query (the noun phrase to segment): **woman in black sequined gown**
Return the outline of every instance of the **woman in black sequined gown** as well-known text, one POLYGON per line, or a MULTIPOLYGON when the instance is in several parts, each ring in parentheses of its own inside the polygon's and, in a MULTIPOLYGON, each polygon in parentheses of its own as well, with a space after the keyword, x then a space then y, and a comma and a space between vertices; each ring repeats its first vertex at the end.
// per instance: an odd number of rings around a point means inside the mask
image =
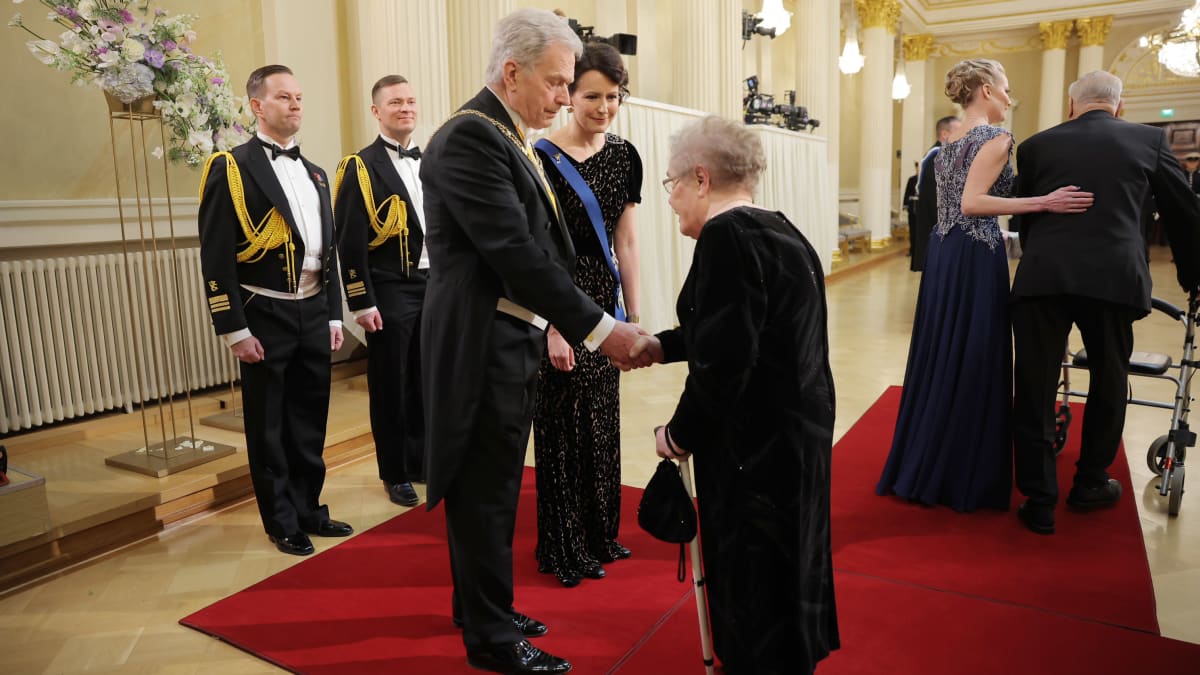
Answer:
MULTIPOLYGON (((534 417, 538 526, 537 558, 541 572, 555 574, 564 586, 573 587, 583 579, 604 577, 602 564, 629 557, 630 551, 619 544, 620 480, 619 371, 599 352, 592 352, 580 345, 570 346, 551 326, 547 333, 547 352, 540 367, 534 417)), ((642 169, 640 157, 632 145, 620 137, 606 133, 624 95, 628 77, 618 54, 609 45, 587 44, 583 57, 577 61, 569 123, 548 138, 558 148, 540 149, 547 176, 559 200, 577 254, 574 282, 611 315, 616 315, 618 285, 601 246, 608 248, 619 268, 624 306, 630 321, 638 322, 637 261, 633 211, 641 196, 642 169), (578 195, 556 167, 556 162, 570 162, 590 188, 602 212, 605 240, 601 242, 578 195)))

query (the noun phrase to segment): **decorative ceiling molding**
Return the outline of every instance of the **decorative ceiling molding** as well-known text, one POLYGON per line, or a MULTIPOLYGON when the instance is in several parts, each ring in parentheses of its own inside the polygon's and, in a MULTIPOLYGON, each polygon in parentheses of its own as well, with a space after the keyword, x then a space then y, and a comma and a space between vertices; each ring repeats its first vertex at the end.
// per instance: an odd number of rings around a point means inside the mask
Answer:
POLYGON ((929 33, 939 36, 948 36, 1034 26, 1042 22, 1062 21, 1111 15, 1116 19, 1166 13, 1177 14, 1192 4, 1191 0, 1098 0, 1091 2, 1083 2, 1064 0, 903 0, 901 16, 906 31, 929 33))

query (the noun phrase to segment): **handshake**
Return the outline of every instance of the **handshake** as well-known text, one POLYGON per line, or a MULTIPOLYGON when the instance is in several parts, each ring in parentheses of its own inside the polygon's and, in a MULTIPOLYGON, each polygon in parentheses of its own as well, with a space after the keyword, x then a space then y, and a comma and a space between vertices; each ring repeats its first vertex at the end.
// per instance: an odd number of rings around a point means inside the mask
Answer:
POLYGON ((616 367, 623 371, 647 367, 655 363, 662 363, 664 357, 660 340, 635 324, 618 322, 611 333, 600 346, 600 351, 605 354, 616 367))

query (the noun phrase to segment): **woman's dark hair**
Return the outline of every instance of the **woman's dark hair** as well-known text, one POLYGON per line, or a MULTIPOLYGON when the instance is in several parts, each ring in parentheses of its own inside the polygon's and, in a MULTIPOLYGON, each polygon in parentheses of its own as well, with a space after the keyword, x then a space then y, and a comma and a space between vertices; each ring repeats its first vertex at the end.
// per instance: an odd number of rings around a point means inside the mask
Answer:
POLYGON ((618 85, 622 102, 629 94, 628 86, 629 76, 620 55, 615 48, 607 44, 598 42, 589 42, 585 44, 582 56, 576 60, 574 76, 574 80, 569 87, 569 92, 573 94, 581 76, 587 72, 594 70, 599 72, 618 85))

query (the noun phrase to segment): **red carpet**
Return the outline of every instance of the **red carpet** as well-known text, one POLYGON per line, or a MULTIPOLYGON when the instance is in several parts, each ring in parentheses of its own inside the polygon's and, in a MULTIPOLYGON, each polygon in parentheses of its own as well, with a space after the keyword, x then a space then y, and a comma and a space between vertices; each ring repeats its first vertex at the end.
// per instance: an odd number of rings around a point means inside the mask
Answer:
MULTIPOLYGON (((835 582, 843 647, 817 666, 817 675, 1098 675, 1171 674, 1196 673, 1200 663, 1200 646, 1140 632, 1047 612, 846 573, 837 573, 835 582)), ((643 675, 673 673, 702 673, 695 604, 689 599, 619 671, 620 675, 643 675)))
MULTIPOLYGON (((183 619, 183 624, 219 638, 290 671, 308 673, 395 673, 432 674, 479 673, 466 665, 460 634, 450 623, 450 580, 443 511, 426 512, 423 506, 395 518, 183 619)), ((607 565, 608 578, 597 581, 588 580, 574 589, 564 589, 552 576, 538 574, 533 553, 536 535, 536 509, 532 470, 527 469, 521 496, 514 546, 517 608, 547 623, 552 628, 537 646, 570 659, 579 673, 608 673, 677 603, 691 587, 674 579, 678 547, 653 540, 636 526, 636 509, 641 490, 623 489, 621 542, 634 551, 634 558, 607 565)))
MULTIPOLYGON (((1200 662, 1200 646, 1158 637, 1152 587, 1123 452, 1112 470, 1127 492, 1118 508, 1085 515, 1059 509, 1056 536, 1042 537, 1026 531, 1011 512, 954 513, 951 509, 922 507, 874 494, 874 486, 889 448, 900 392, 893 387, 858 421, 833 450, 833 530, 838 606, 843 648, 821 664, 818 673, 951 675, 1182 672, 1200 662)), ((450 589, 443 514, 411 511, 181 620, 184 624, 215 636, 296 673, 469 673, 459 635, 448 619, 450 589)), ((518 608, 549 623, 552 632, 537 645, 571 659, 578 673, 652 674, 702 672, 694 601, 689 586, 673 581, 677 547, 652 540, 637 528, 635 513, 640 490, 624 489, 621 541, 634 550, 634 558, 607 566, 608 578, 565 590, 551 577, 537 574, 532 552, 536 530, 532 472, 527 470, 514 546, 518 608)), ((1072 439, 1059 461, 1061 482, 1070 482, 1083 406, 1076 408, 1072 439)))
MULTIPOLYGON (((1056 535, 1040 536, 1026 530, 1014 515, 1023 498, 1014 490, 1010 512, 983 510, 965 515, 944 507, 932 508, 876 495, 874 489, 890 447, 901 389, 891 386, 836 444, 833 461, 832 532, 836 569, 901 581, 1158 633, 1154 596, 1134 494, 1123 450, 1109 472, 1123 484, 1124 496, 1116 508, 1080 514, 1060 506, 1056 514, 1056 535)), ((1068 442, 1057 462, 1061 499, 1066 498, 1079 452, 1083 405, 1076 405, 1068 442)))

